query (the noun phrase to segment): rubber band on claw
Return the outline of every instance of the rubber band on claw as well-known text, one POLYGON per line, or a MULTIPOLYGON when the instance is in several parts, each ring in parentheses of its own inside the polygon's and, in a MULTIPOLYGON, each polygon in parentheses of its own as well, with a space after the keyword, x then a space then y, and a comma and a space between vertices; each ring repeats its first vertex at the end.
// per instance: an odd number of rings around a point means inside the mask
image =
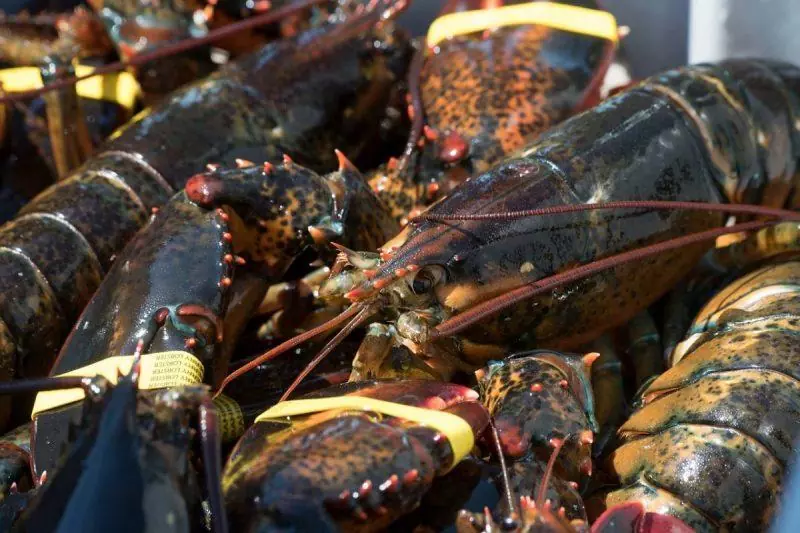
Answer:
POLYGON ((550 2, 532 2, 530 3, 447 14, 437 19, 431 24, 427 37, 427 46, 433 47, 445 40, 458 36, 501 27, 534 24, 544 25, 556 29, 596 37, 617 43, 619 39, 619 32, 615 17, 608 12, 586 8, 550 2))

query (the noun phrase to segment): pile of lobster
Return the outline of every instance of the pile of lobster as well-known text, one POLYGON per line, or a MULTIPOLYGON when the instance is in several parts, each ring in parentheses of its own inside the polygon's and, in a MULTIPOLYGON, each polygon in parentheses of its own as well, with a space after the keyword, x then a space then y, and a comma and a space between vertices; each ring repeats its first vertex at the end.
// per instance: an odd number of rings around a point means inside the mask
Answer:
POLYGON ((633 532, 767 530, 779 509, 784 478, 793 463, 800 426, 800 349, 800 213, 791 210, 800 204, 800 67, 766 60, 731 60, 670 70, 606 96, 600 89, 623 32, 592 0, 547 1, 449 0, 423 40, 412 40, 395 23, 408 0, 94 0, 68 14, 3 15, 0 24, 0 129, 2 185, 21 207, 0 229, 0 494, 0 531, 552 531, 633 532))

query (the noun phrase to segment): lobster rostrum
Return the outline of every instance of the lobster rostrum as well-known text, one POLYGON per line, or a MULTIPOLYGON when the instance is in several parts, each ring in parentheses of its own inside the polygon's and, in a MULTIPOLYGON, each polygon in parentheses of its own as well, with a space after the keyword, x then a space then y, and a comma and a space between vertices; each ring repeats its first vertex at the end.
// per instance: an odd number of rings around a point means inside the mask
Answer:
POLYGON ((224 469, 223 484, 225 503, 231 527, 238 530, 257 530, 273 528, 296 528, 323 531, 377 531, 416 507, 436 476, 448 471, 472 448, 472 442, 487 426, 489 419, 475 392, 463 386, 438 382, 413 380, 396 382, 367 382, 326 389, 300 400, 281 403, 257 419, 237 445, 224 469), (422 411, 430 420, 415 418, 422 411), (432 421, 444 417, 445 426, 432 421), (313 409, 303 409, 310 401, 313 409))
MULTIPOLYGON (((226 374, 232 350, 244 326, 261 302, 270 283, 280 280, 297 256, 316 245, 325 258, 327 238, 345 239, 366 247, 376 247, 395 226, 387 213, 381 221, 381 207, 358 172, 342 155, 341 169, 323 177, 287 159, 282 165, 266 164, 196 175, 188 181, 185 189, 154 214, 150 223, 135 237, 116 260, 62 348, 51 375, 69 373, 115 354, 187 351, 198 358, 205 369, 205 382, 217 386, 226 374)), ((34 465, 37 472, 51 468, 63 445, 56 423, 68 411, 77 416, 78 410, 65 405, 52 413, 40 413, 34 419, 34 465)))
POLYGON ((225 532, 227 528, 220 492, 221 451, 216 412, 206 386, 191 386, 153 391, 138 391, 138 382, 142 365, 137 356, 129 363, 131 370, 110 382, 101 376, 52 378, 22 380, 0 384, 0 393, 36 392, 57 395, 66 389, 81 388, 85 392, 84 412, 78 424, 70 428, 75 434, 75 444, 68 450, 55 473, 43 473, 38 479, 38 486, 21 513, 14 517, 14 531, 52 531, 75 530, 100 532, 115 529, 125 531, 193 531, 206 530, 208 517, 202 502, 208 500, 212 531, 225 532), (202 464, 202 477, 196 469, 198 463, 202 464))
POLYGON ((409 113, 414 120, 414 129, 401 160, 393 159, 371 175, 370 181, 377 194, 388 204, 403 225, 419 210, 447 194, 454 186, 472 176, 485 172, 493 165, 563 119, 598 102, 599 89, 616 47, 616 27, 611 16, 591 9, 593 2, 564 2, 581 6, 532 3, 505 6, 502 0, 475 0, 467 2, 448 2, 440 19, 434 22, 427 43, 423 41, 410 73, 409 113), (574 28, 566 30, 535 23, 539 16, 554 13, 576 19, 574 28), (470 20, 483 18, 484 30, 470 26, 470 20), (598 34, 597 25, 608 28, 605 37, 598 34), (438 33, 446 33, 451 37, 444 39, 438 33))
MULTIPOLYGON (((798 410, 797 333, 798 279, 800 264, 796 258, 797 240, 792 254, 779 256, 727 285, 705 305, 693 322, 683 342, 674 350, 669 364, 673 366, 642 391, 641 406, 620 429, 622 444, 612 455, 608 467, 616 474, 620 487, 604 496, 606 506, 632 501, 651 512, 677 517, 697 531, 740 530, 767 530, 778 508, 784 474, 793 465, 798 434, 798 410)), ((797 223, 786 223, 788 232, 797 233, 797 223)), ((751 240, 768 241, 762 233, 751 240)), ((752 243, 731 246, 753 247, 752 243)))
MULTIPOLYGON (((353 304, 328 330, 352 318, 351 326, 380 311, 390 323, 371 327, 357 355, 351 380, 415 371, 439 377, 471 369, 521 346, 571 347, 581 345, 643 310, 690 270, 717 235, 761 228, 766 222, 745 222, 725 229, 723 212, 758 213, 759 206, 737 206, 723 203, 759 201, 767 207, 790 204, 797 156, 800 101, 795 96, 800 70, 790 65, 750 60, 733 60, 716 64, 679 69, 656 76, 555 127, 516 157, 459 186, 373 255, 347 251, 344 256, 352 267, 334 276, 320 293, 331 298, 343 297, 353 304), (422 365, 395 365, 397 351, 414 354, 422 365), (656 272, 660 283, 651 283, 656 272)), ((263 356, 271 357, 305 339, 305 335, 263 356)), ((796 218, 796 213, 781 210, 780 217, 796 218)))
POLYGON ((63 181, 48 189, 26 206, 15 220, 0 229, 0 284, 3 288, 0 307, 3 368, 10 368, 16 377, 46 375, 62 342, 122 248, 146 222, 152 208, 164 204, 193 175, 204 170, 208 163, 232 164, 235 157, 279 163, 287 152, 300 163, 318 171, 335 168, 338 163, 335 147, 356 158, 363 152, 378 125, 392 86, 405 67, 406 41, 387 26, 375 30, 376 21, 394 13, 393 4, 382 3, 346 24, 332 24, 268 45, 256 54, 229 65, 210 78, 180 90, 116 134, 93 158, 63 181))

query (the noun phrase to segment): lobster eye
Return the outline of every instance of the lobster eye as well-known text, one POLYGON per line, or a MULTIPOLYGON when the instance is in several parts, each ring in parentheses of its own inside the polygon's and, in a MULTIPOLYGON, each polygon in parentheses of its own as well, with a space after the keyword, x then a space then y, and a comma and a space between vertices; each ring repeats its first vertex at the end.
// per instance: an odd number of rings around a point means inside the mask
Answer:
POLYGON ((420 295, 428 292, 432 288, 433 284, 432 280, 427 276, 417 276, 412 283, 412 289, 415 294, 420 295))
POLYGON ((412 281, 411 286, 412 291, 417 295, 422 295, 429 292, 440 280, 443 275, 443 273, 440 268, 432 267, 426 267, 419 271, 412 281))

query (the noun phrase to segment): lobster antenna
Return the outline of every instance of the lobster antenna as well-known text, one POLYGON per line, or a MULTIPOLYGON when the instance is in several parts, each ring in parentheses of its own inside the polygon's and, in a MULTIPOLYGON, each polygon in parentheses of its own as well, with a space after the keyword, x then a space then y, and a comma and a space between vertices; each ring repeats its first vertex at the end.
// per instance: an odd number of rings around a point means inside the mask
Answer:
POLYGON ((138 66, 159 59, 191 50, 219 40, 245 30, 269 24, 294 13, 322 3, 328 0, 299 0, 292 4, 230 24, 218 29, 210 31, 202 37, 187 39, 146 52, 137 55, 129 61, 120 61, 96 68, 92 73, 81 77, 73 77, 55 81, 42 88, 26 91, 15 92, 12 96, 0 96, 0 105, 15 100, 33 98, 50 91, 70 86, 76 83, 99 75, 117 72, 133 66, 138 66))
POLYGON ((490 419, 489 423, 492 433, 497 455, 499 459, 505 495, 507 500, 509 511, 512 515, 516 510, 516 503, 513 497, 507 466, 497 430, 493 420, 490 419))
POLYGON ((285 401, 308 375, 315 368, 357 327, 372 314, 370 307, 362 307, 358 314, 341 330, 332 338, 320 352, 303 370, 295 379, 283 394, 279 400, 279 402, 285 401))
POLYGON ((261 355, 234 371, 225 378, 214 396, 218 397, 229 383, 246 373, 254 369, 265 362, 273 359, 300 344, 332 329, 347 321, 359 312, 363 306, 359 304, 353 304, 337 316, 322 324, 312 329, 284 342, 261 355))
POLYGON ((422 38, 409 67, 408 82, 408 93, 411 98, 411 102, 409 106, 412 113, 412 125, 409 137, 399 164, 400 170, 405 170, 409 163, 411 158, 422 135, 424 124, 424 113, 420 85, 421 71, 424 65, 425 59, 425 52, 427 48, 426 39, 422 38))
POLYGON ((550 441, 553 445, 553 450, 546 466, 544 474, 542 478, 538 493, 536 497, 536 502, 537 508, 541 510, 544 509, 545 499, 550 479, 552 475, 557 457, 564 444, 564 440, 555 438, 550 441))
POLYGON ((567 283, 578 281, 600 272, 668 251, 694 244, 715 239, 720 236, 733 233, 754 231, 774 224, 778 221, 754 221, 694 233, 671 239, 597 260, 551 276, 523 285, 504 294, 493 298, 479 304, 469 310, 454 316, 438 325, 431 333, 429 340, 434 340, 440 337, 452 335, 462 331, 476 322, 520 301, 559 287, 567 283))
POLYGON ((421 221, 469 221, 492 220, 501 221, 528 217, 553 215, 596 210, 617 209, 687 210, 720 212, 735 214, 765 216, 790 220, 800 220, 800 213, 790 210, 747 204, 724 204, 704 202, 667 201, 653 200, 618 201, 582 204, 567 204, 534 209, 499 213, 442 215, 427 213, 423 213, 411 219, 410 223, 421 221))

